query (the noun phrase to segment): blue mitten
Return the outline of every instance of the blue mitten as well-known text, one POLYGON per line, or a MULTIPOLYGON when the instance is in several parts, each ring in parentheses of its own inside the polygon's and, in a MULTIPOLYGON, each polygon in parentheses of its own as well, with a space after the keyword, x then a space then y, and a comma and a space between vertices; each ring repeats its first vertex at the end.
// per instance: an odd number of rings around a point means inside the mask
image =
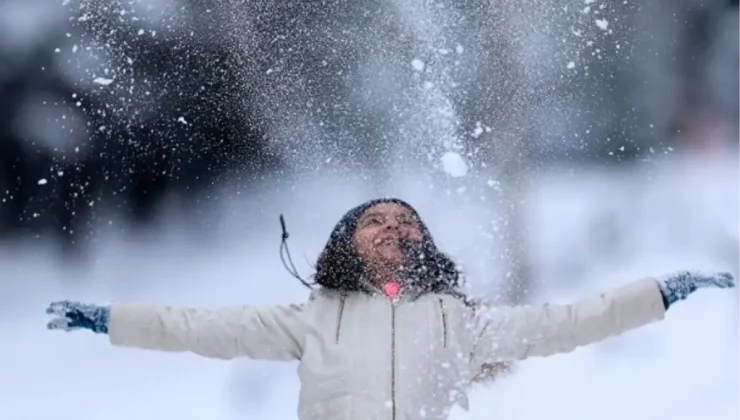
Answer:
POLYGON ((690 294, 700 288, 708 287, 727 288, 734 287, 735 283, 733 276, 730 273, 722 272, 681 271, 674 273, 662 276, 658 278, 659 287, 662 294, 665 307, 667 309, 674 303, 680 300, 686 299, 690 294))
POLYGON ((84 304, 78 302, 66 301, 61 301, 57 302, 52 302, 45 312, 57 316, 47 324, 47 329, 60 329, 66 331, 71 331, 79 329, 89 329, 96 333, 108 334, 108 329, 109 307, 84 304))

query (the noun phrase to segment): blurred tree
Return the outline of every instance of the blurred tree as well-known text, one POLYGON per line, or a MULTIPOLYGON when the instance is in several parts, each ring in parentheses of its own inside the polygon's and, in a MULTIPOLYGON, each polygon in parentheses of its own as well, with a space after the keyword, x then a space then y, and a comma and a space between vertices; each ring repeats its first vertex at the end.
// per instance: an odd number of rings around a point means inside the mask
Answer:
POLYGON ((102 209, 130 216, 134 224, 149 221, 167 191, 181 191, 196 199, 199 191, 210 188, 223 172, 237 170, 246 183, 280 167, 279 158, 268 149, 256 109, 244 106, 242 92, 234 89, 239 83, 239 64, 236 55, 227 47, 212 43, 208 38, 183 40, 176 35, 140 36, 132 20, 118 20, 109 8, 90 2, 70 13, 71 20, 82 23, 77 26, 60 28, 28 49, 33 52, 21 60, 7 60, 0 67, 0 181, 4 187, 1 234, 38 234, 49 230, 71 245, 92 237, 102 209), (51 46, 64 38, 65 31, 76 32, 75 45, 60 64, 51 46), (26 109, 19 106, 29 97, 38 101, 26 109), (97 64, 90 58, 108 57, 97 64), (43 108, 53 108, 51 113, 45 113, 43 108), (94 75, 99 84, 91 84, 94 75), (68 149, 58 145, 72 144, 68 149))

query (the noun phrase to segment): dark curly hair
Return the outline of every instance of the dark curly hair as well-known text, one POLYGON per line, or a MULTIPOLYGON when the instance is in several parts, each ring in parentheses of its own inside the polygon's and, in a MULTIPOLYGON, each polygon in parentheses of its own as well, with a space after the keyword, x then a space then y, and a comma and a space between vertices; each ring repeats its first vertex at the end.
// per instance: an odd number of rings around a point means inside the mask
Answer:
POLYGON ((417 220, 422 236, 421 245, 409 245, 407 249, 411 255, 410 262, 403 272, 408 288, 414 288, 417 296, 428 293, 445 293, 465 297, 458 289, 463 283, 461 272, 451 258, 440 251, 436 246, 428 229, 412 206, 399 199, 387 198, 372 200, 356 207, 347 212, 334 228, 327 243, 318 259, 314 279, 315 283, 325 288, 344 292, 357 291, 370 292, 367 269, 356 253, 353 243, 353 235, 360 217, 372 206, 382 203, 393 203, 401 205, 408 209, 417 220))

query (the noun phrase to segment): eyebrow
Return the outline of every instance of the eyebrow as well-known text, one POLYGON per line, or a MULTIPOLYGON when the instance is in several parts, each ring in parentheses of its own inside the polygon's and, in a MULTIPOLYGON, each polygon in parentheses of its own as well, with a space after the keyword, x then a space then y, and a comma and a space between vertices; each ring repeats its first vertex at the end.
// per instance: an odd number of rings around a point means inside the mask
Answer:
POLYGON ((361 222, 369 218, 374 216, 376 217, 380 217, 384 216, 380 213, 378 212, 369 212, 371 213, 367 213, 361 216, 359 220, 361 222))
MULTIPOLYGON (((378 212, 370 212, 361 216, 358 222, 361 223, 365 220, 372 217, 385 217, 385 214, 378 212)), ((417 219, 412 213, 408 212, 403 212, 396 215, 395 216, 396 219, 400 219, 417 220, 417 219)))

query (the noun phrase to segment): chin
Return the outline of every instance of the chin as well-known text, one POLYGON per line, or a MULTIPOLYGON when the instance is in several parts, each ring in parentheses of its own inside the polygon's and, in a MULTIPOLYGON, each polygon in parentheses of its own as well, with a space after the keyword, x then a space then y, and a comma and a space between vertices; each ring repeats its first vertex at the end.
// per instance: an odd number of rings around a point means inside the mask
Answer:
POLYGON ((383 255, 383 265, 394 268, 394 270, 400 269, 404 265, 405 261, 404 257, 401 255, 394 254, 392 255, 383 255))

